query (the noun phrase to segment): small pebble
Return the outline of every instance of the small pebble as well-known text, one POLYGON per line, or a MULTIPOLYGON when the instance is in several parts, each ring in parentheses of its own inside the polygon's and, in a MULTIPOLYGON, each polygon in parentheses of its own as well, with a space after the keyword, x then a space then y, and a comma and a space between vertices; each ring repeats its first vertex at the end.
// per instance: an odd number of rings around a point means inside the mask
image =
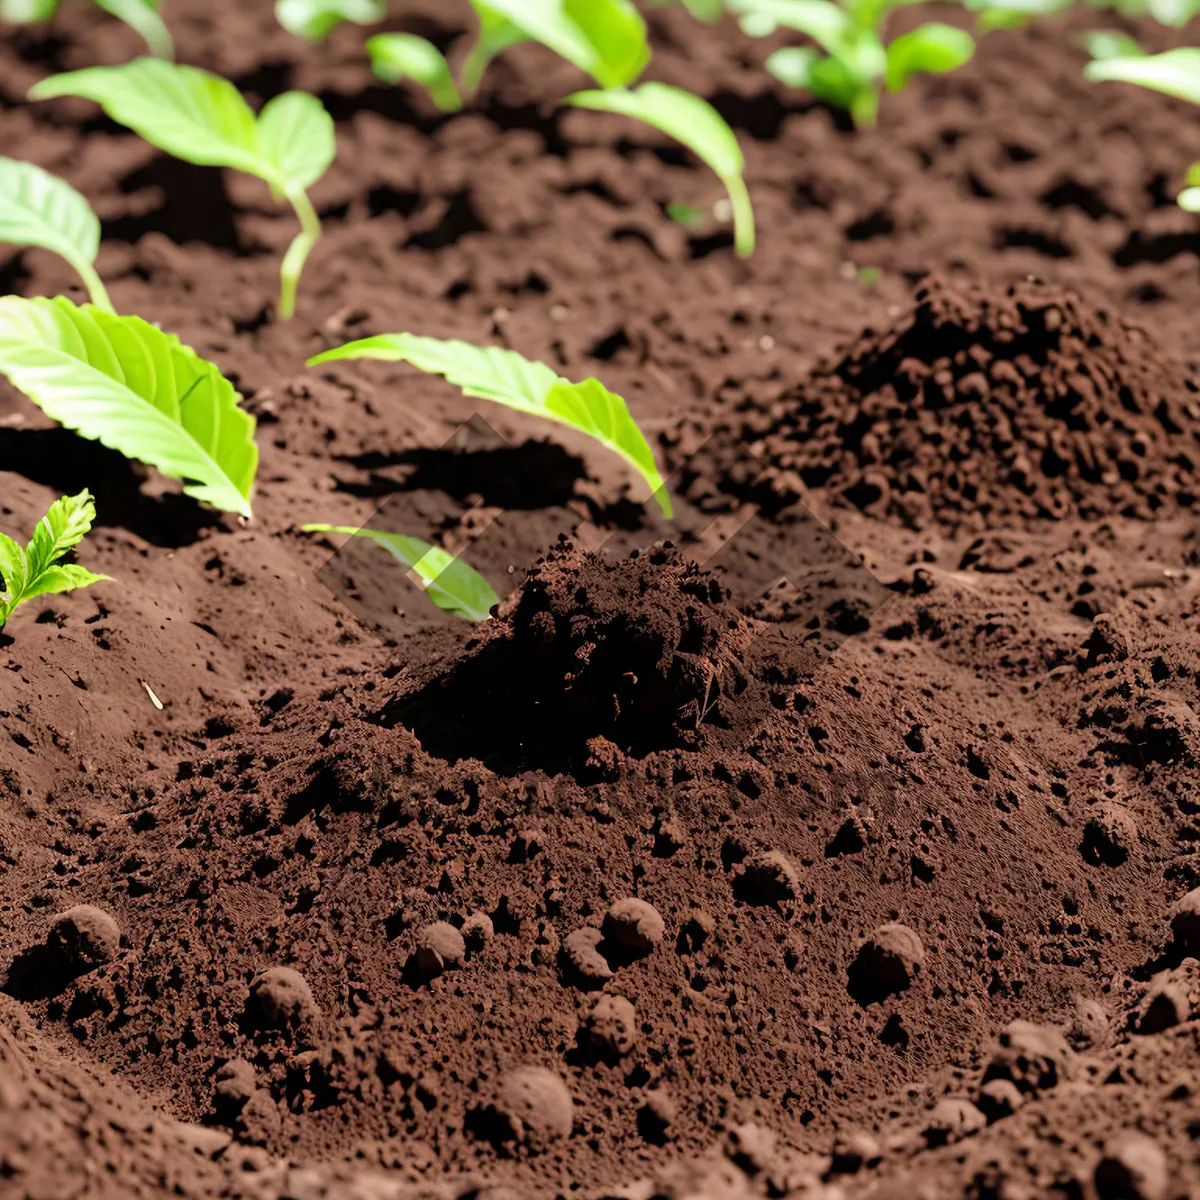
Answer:
POLYGON ((863 944, 849 971, 849 991, 860 1003, 870 1004, 908 988, 919 974, 924 963, 925 953, 919 934, 907 926, 899 923, 889 923, 878 928, 863 944))
POLYGON ((1017 1020, 1009 1024, 999 1035, 999 1044, 985 1072, 984 1083, 997 1079, 1008 1079, 1025 1095, 1047 1090, 1075 1074, 1076 1056, 1059 1030, 1029 1022, 1017 1020))
POLYGON ((922 1132, 926 1142, 931 1147, 954 1144, 986 1127, 987 1119, 978 1107, 965 1098, 949 1097, 940 1101, 930 1113, 922 1132))
POLYGON ((1171 909, 1171 928, 1176 940, 1184 947, 1196 952, 1200 952, 1200 888, 1196 888, 1186 894, 1171 909))
POLYGON ((603 939, 602 931, 594 927, 583 927, 572 932, 563 940, 563 949, 574 970, 588 983, 601 984, 614 976, 609 964, 597 948, 603 939))
POLYGON ((459 965, 465 956, 466 948, 463 936, 455 927, 444 921, 438 921, 422 927, 417 934, 415 956, 418 968, 427 976, 437 976, 447 967, 459 965))
POLYGON ((665 929, 662 917, 654 907, 644 900, 630 897, 618 901, 611 906, 605 918, 603 933, 629 950, 642 954, 646 954, 662 940, 665 929))
POLYGON ((636 1043, 638 1030, 636 1010, 631 1002, 623 996, 605 994, 597 999, 587 1018, 586 1029, 591 1042, 602 1051, 619 1056, 627 1055, 636 1043))
POLYGON ((1154 1140, 1136 1131, 1127 1131, 1110 1140, 1106 1145, 1103 1156, 1094 1169, 1093 1180, 1098 1200, 1164 1200, 1168 1193, 1169 1181, 1168 1163, 1164 1152, 1154 1140))
POLYGON ((1024 1102, 1025 1098, 1011 1080, 998 1078, 990 1081, 981 1087, 977 1105, 989 1123, 1011 1116, 1024 1102))
POLYGON ((753 853, 744 861, 740 878, 737 882, 737 890, 741 898, 753 904, 776 904, 799 899, 801 890, 799 870, 789 857, 779 850, 767 850, 753 853))
POLYGON ((465 945, 473 951, 477 951, 492 940, 494 936, 494 925, 490 916, 482 912, 475 912, 470 915, 464 923, 461 932, 465 945))
POLYGON ((574 1121, 574 1106, 570 1092, 561 1077, 548 1069, 529 1066, 510 1071, 504 1078, 500 1086, 497 1108, 507 1118, 518 1141, 536 1143, 567 1139, 571 1135, 574 1121))
POLYGON ((81 973, 94 970, 112 961, 118 955, 120 944, 120 928, 115 918, 105 911, 90 905, 79 905, 63 912, 52 922, 45 944, 75 971, 81 973))
POLYGON ((308 983, 299 972, 287 967, 274 967, 260 973, 252 980, 250 992, 252 1002, 266 1027, 293 1032, 298 1032, 308 1027, 318 1015, 319 1011, 308 983))

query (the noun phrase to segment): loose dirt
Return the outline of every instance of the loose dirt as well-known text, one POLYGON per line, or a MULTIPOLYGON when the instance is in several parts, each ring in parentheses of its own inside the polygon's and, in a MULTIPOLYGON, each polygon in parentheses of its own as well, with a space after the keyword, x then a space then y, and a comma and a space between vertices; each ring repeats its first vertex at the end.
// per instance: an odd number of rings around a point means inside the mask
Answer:
MULTIPOLYGON (((169 16, 187 60, 225 73, 258 101, 294 85, 319 92, 338 122, 339 161, 314 196, 327 226, 290 326, 269 314, 290 219, 252 182, 169 161, 83 105, 23 106, 24 89, 48 72, 131 57, 134 38, 92 5, 67 5, 53 31, 0 38, 0 152, 39 162, 83 189, 105 220, 100 266, 118 308, 156 320, 222 366, 258 418, 263 463, 250 524, 199 510, 166 482, 54 427, 11 390, 0 391, 0 528, 27 536, 55 493, 93 488, 100 522, 81 557, 116 582, 32 605, 0 637, 0 1177, 15 1196, 481 1200, 578 1195, 611 1198, 1200 1197, 1200 861, 1200 566, 1195 225, 1169 198, 1200 134, 1173 101, 1083 82, 1070 25, 988 35, 970 67, 886 99, 879 130, 854 135, 830 112, 768 85, 759 44, 666 10, 653 16, 656 76, 705 91, 741 132, 761 224, 759 255, 740 263, 722 227, 688 233, 663 214, 668 202, 711 206, 719 185, 651 133, 551 104, 578 80, 536 47, 516 47, 494 68, 476 112, 450 118, 370 80, 353 27, 310 49, 277 29, 269 6, 173 0, 169 16), (482 410, 438 382, 383 363, 305 372, 304 357, 347 338, 403 330, 504 344, 621 392, 663 456, 686 530, 674 537, 611 458, 522 418, 482 410), (406 532, 463 546, 504 600, 483 628, 446 620, 374 551, 300 534, 305 521, 363 525, 381 508, 406 532)), ((79 294, 65 265, 33 251, 4 259, 0 291, 79 294)), ((468 14, 428 0, 395 24, 449 43, 468 14)))

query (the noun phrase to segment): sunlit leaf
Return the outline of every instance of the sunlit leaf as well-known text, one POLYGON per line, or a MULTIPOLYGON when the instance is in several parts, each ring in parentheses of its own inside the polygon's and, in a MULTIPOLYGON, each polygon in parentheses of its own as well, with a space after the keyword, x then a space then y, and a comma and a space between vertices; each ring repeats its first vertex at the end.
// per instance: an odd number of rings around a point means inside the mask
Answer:
POLYGON ((276 0, 275 17, 283 27, 295 35, 313 42, 321 41, 339 24, 345 21, 366 25, 383 21, 387 15, 387 0, 276 0))
POLYGON ((0 0, 0 21, 13 24, 37 23, 50 20, 55 14, 59 6, 59 0, 0 0))
POLYGON ((1091 61, 1084 68, 1085 77, 1093 81, 1114 81, 1131 83, 1200 105, 1200 48, 1187 47, 1170 50, 1159 54, 1108 58, 1091 61))
POLYGON ((457 340, 442 340, 403 333, 382 335, 357 341, 310 358, 309 366, 350 359, 369 358, 408 363, 427 373, 440 375, 471 397, 484 399, 573 428, 592 437, 630 463, 648 483, 665 515, 671 516, 671 502, 650 447, 620 396, 608 391, 594 378, 576 384, 557 375, 551 368, 506 349, 477 346, 457 340))
POLYGON ((886 83, 890 92, 901 91, 915 73, 945 73, 956 69, 971 59, 975 50, 975 41, 971 34, 956 27, 938 22, 930 22, 894 39, 887 47, 886 83))
POLYGON ((250 516, 249 498, 257 466, 253 418, 238 407, 240 396, 214 365, 202 359, 175 337, 136 317, 111 315, 91 306, 77 307, 65 298, 28 298, 0 297, 0 373, 52 418, 82 436, 156 467, 166 475, 185 480, 184 493, 220 509, 250 516))
POLYGON ((172 37, 160 13, 158 0, 94 0, 98 6, 121 20, 137 32, 153 55, 166 60, 174 59, 174 46, 172 37))
POLYGON ((735 133, 713 106, 703 99, 680 88, 655 82, 648 82, 633 90, 620 89, 578 92, 568 97, 565 102, 579 107, 614 113, 643 121, 685 145, 712 169, 725 186, 732 204, 737 252, 744 257, 753 253, 755 241, 754 215, 743 177, 744 157, 735 133))
POLYGON ((35 246, 52 251, 67 260, 83 279, 95 304, 109 311, 113 310, 106 291, 93 266, 98 251, 101 233, 100 224, 85 198, 64 181, 32 164, 0 157, 0 241, 19 246, 35 246))
POLYGON ((820 57, 819 53, 811 47, 784 47, 772 53, 764 62, 764 66, 768 73, 788 87, 800 89, 810 89, 812 69, 820 57))
POLYGON ((416 35, 403 33, 388 33, 372 36, 365 44, 375 76, 390 84, 397 84, 411 79, 425 88, 438 108, 445 112, 458 111, 462 106, 461 97, 445 57, 432 42, 416 35))

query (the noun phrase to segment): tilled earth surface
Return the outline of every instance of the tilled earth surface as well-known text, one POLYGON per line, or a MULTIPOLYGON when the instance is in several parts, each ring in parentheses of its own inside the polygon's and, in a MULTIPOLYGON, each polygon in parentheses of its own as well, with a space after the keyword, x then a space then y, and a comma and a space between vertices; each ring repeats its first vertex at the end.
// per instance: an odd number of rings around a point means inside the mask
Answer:
MULTIPOLYGON (((829 112, 767 85, 764 44, 656 13, 654 73, 707 92, 741 131, 761 225, 759 255, 739 263, 723 226, 687 232, 664 216, 668 202, 712 206, 718 185, 649 132, 553 106, 578 80, 538 48, 518 47, 493 68, 478 111, 448 119, 370 80, 353 27, 310 50, 275 27, 269 6, 173 0, 169 13, 184 55, 264 99, 292 85, 319 92, 338 121, 339 161, 314 194, 327 226, 289 326, 272 321, 275 270, 292 223, 253 182, 171 162, 81 104, 24 105, 24 90, 47 72, 132 56, 132 36, 90 5, 67 6, 53 34, 9 33, 0 43, 0 151, 57 170, 87 194, 105 221, 100 267, 119 309, 157 321, 223 367, 257 417, 263 460, 252 523, 200 511, 170 484, 56 428, 11 390, 0 393, 0 525, 25 536, 57 492, 94 489, 100 524, 81 556, 116 582, 31 605, 0 638, 0 1194, 481 1200, 561 1196, 727 1200, 749 1197, 1200 1197, 1200 398, 1196 389, 1197 233, 1170 198, 1200 133, 1171 100, 1083 84, 1072 25, 988 35, 971 67, 886 100, 879 130, 855 135, 829 112), (393 329, 498 342, 619 390, 662 454, 682 517, 666 533, 632 480, 590 446, 459 399, 438 382, 377 363, 306 372, 304 357, 349 338, 393 329), (376 521, 461 547, 506 599, 478 630, 442 619, 380 555, 301 534, 301 523, 376 521)), ((30 251, 4 260, 0 291, 79 294, 66 266, 30 251)), ((433 1, 411 5, 403 26, 451 43, 468 14, 433 1)))

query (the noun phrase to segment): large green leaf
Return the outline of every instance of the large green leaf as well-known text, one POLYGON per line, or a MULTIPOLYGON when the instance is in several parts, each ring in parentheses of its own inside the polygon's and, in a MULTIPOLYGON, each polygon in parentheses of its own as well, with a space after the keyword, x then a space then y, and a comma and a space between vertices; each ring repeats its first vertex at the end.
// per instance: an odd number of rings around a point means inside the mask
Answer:
POLYGON ((1200 48, 1184 47, 1157 54, 1126 57, 1113 57, 1095 60, 1087 64, 1084 72, 1087 79, 1094 81, 1115 81, 1131 83, 1200 105, 1200 48))
POLYGON ((32 164, 0 157, 0 241, 19 246, 34 246, 50 250, 67 260, 83 278, 95 303, 100 307, 112 311, 106 292, 93 267, 100 243, 100 224, 84 197, 64 181, 32 164))
POLYGON ((560 377, 547 365, 530 361, 510 350, 399 333, 359 340, 310 358, 308 366, 349 359, 369 358, 408 363, 423 371, 442 376, 470 397, 484 399, 565 425, 591 436, 634 466, 649 484, 665 516, 672 516, 671 502, 650 447, 628 411, 624 400, 593 378, 577 384, 560 377))
POLYGON ((959 28, 939 22, 930 22, 894 39, 887 47, 886 83, 890 92, 901 91, 915 73, 945 73, 956 69, 971 59, 975 50, 975 41, 971 34, 959 28))
POLYGON ((59 560, 78 544, 90 529, 96 514, 91 494, 85 490, 76 495, 62 497, 55 501, 39 523, 29 543, 24 547, 7 535, 0 533, 0 576, 4 585, 0 592, 0 629, 18 605, 39 595, 65 592, 111 578, 106 575, 95 574, 76 564, 60 564, 59 560))
POLYGON ((438 108, 449 113, 462 108, 461 96, 452 76, 449 65, 441 51, 429 39, 406 33, 386 33, 376 35, 368 39, 365 45, 375 75, 387 83, 396 84, 411 79, 425 88, 438 108))
POLYGON ((174 59, 174 46, 172 37, 158 9, 158 0, 95 0, 98 6, 126 23, 141 36, 152 54, 166 60, 174 59))
POLYGON ((70 95, 94 100, 114 120, 133 130, 147 141, 174 156, 199 165, 232 167, 263 179, 282 193, 305 189, 323 174, 333 160, 335 148, 332 120, 316 98, 300 92, 284 93, 267 104, 258 120, 233 83, 198 68, 143 57, 121 66, 89 68, 48 77, 30 89, 30 100, 41 100, 70 95))
POLYGON ((0 299, 0 372, 48 415, 70 429, 185 482, 184 493, 224 510, 250 516, 249 498, 257 466, 253 418, 238 407, 240 396, 214 365, 203 360, 177 338, 134 316, 114 316, 91 306, 77 307, 66 299, 4 297, 0 299))
POLYGON ((531 38, 545 45, 593 77, 603 87, 622 87, 639 77, 650 56, 644 19, 630 0, 473 0, 476 10, 486 8, 507 19, 531 38))
POLYGON ((314 42, 324 39, 333 28, 344 21, 367 25, 383 21, 387 15, 387 0, 277 0, 275 8, 276 18, 283 27, 295 35, 314 42))
POLYGON ((500 598, 485 578, 463 561, 445 550, 412 537, 378 530, 321 524, 308 524, 301 527, 306 532, 331 532, 364 538, 379 546, 418 575, 426 595, 441 609, 468 620, 480 622, 490 619, 490 609, 500 603, 500 598))
POLYGON ((567 97, 566 103, 579 107, 619 114, 645 122, 683 144, 709 166, 723 183, 732 202, 737 252, 743 256, 752 254, 755 242, 754 216, 743 178, 744 157, 734 132, 713 106, 701 98, 680 88, 649 81, 634 90, 619 89, 582 91, 567 97))

